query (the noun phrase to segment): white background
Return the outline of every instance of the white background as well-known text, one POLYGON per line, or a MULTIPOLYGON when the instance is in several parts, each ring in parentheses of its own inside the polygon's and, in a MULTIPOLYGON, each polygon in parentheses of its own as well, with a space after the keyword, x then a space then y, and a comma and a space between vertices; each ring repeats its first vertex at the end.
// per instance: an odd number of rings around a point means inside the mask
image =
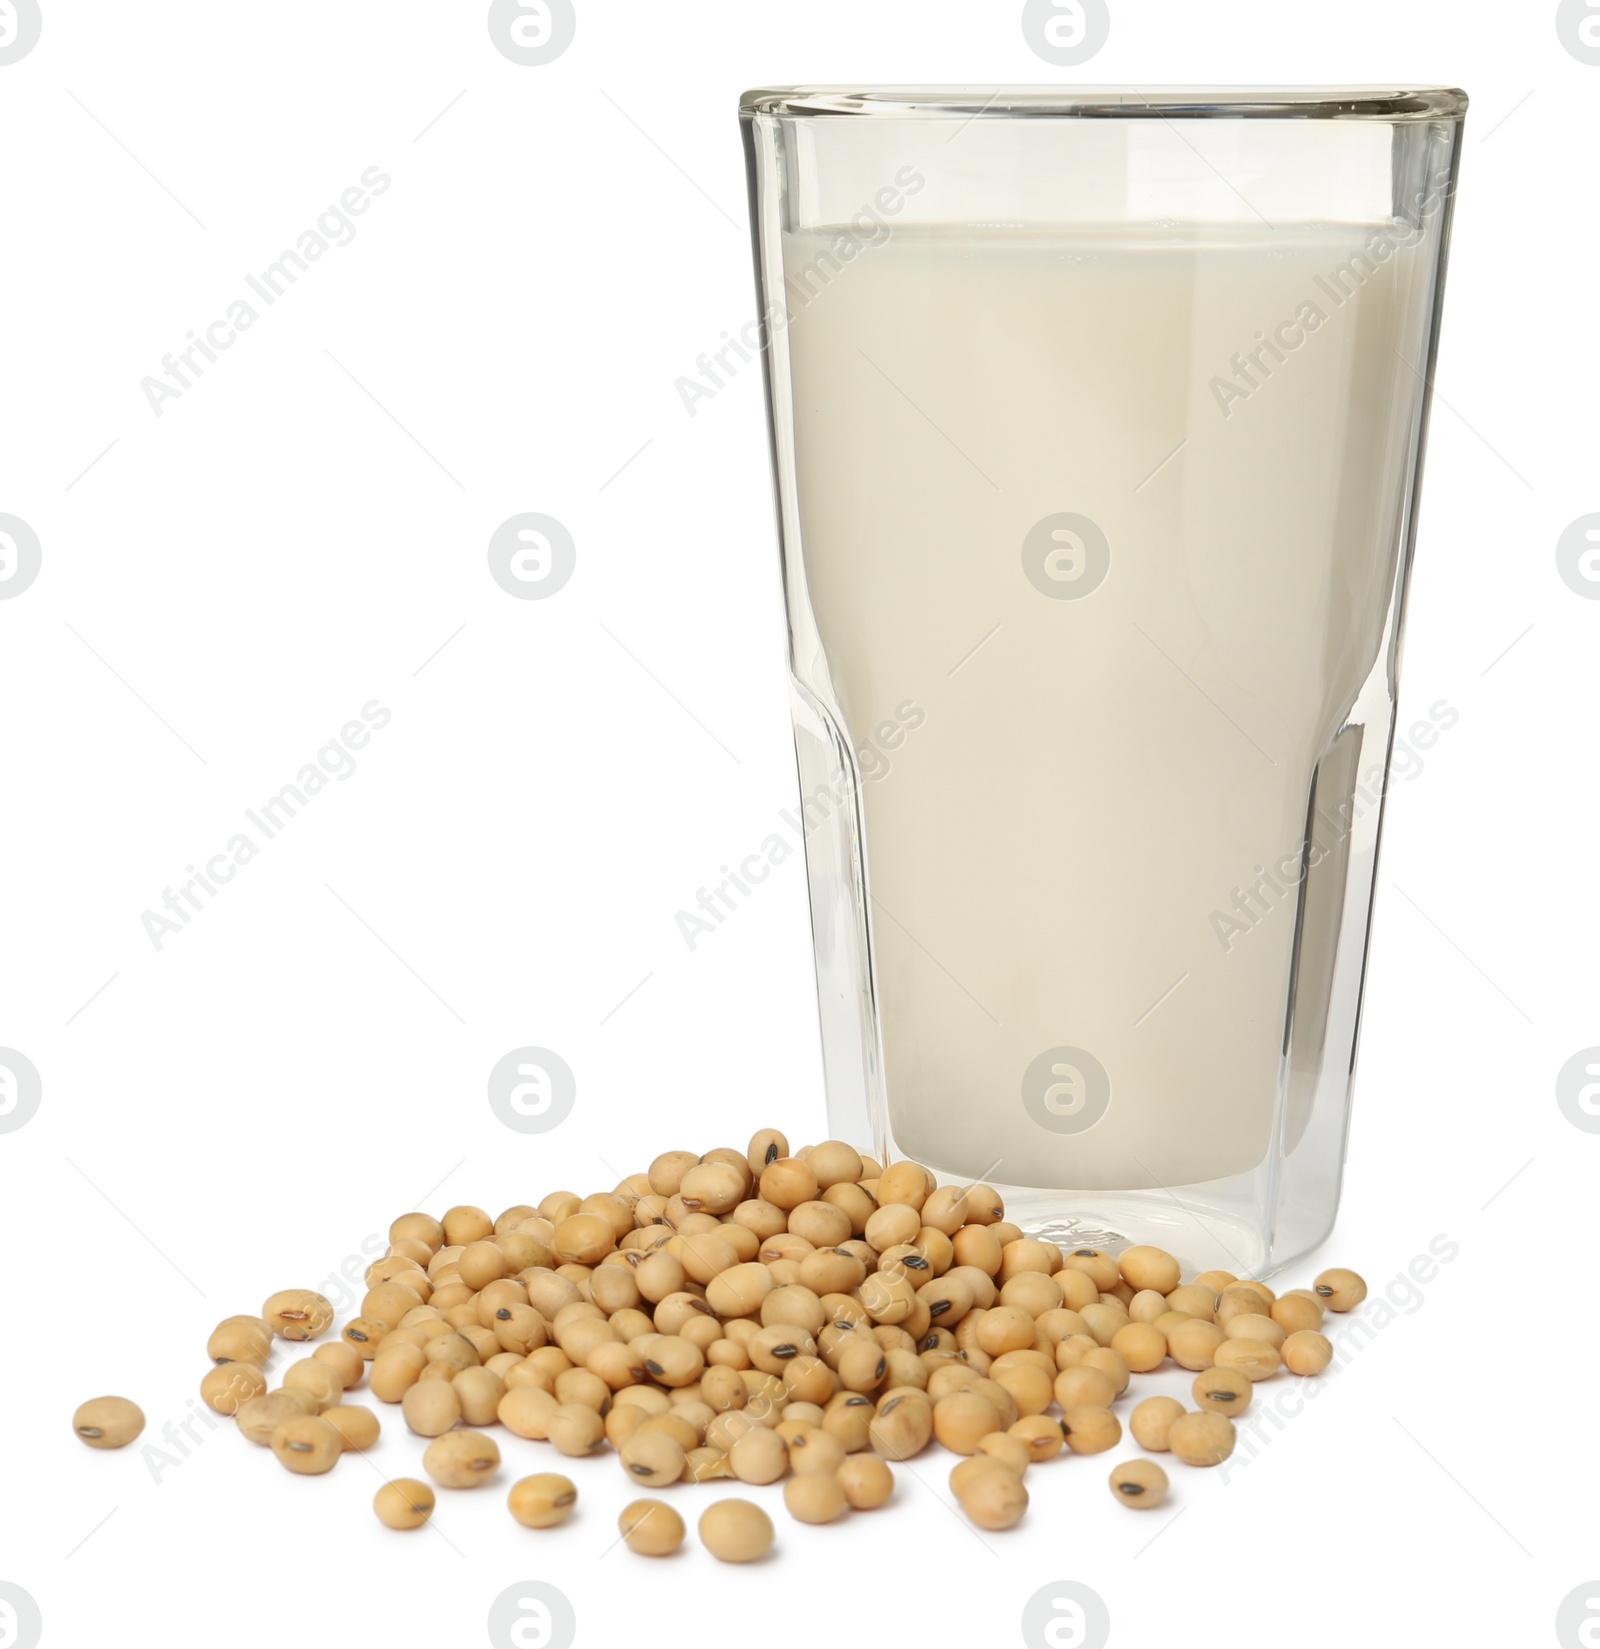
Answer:
MULTIPOLYGON (((576 44, 554 65, 518 68, 491 47, 481 1, 297 7, 47 0, 41 44, 0 74, 0 510, 27 520, 44 546, 38 582, 0 609, 0 1037, 43 1073, 39 1114, 0 1141, 0 1233, 9 1267, 0 1576, 37 1599, 47 1645, 363 1640, 481 1643, 490 1601, 523 1578, 560 1584, 591 1647, 698 1629, 757 1634, 767 1649, 839 1636, 1014 1644, 1024 1601, 1053 1580, 1086 1582, 1108 1602, 1116 1646, 1231 1644, 1252 1633, 1314 1644, 1550 1642, 1559 1600, 1595 1574, 1593 1377, 1596 1138, 1557 1111, 1556 1070, 1600 1036, 1593 944, 1594 662, 1600 610, 1557 578, 1555 540, 1596 503, 1592 296, 1599 71, 1563 51, 1550 4, 1120 0, 1108 47, 1082 71, 1055 71, 1029 52, 1014 3, 581 0, 576 44), (293 1479, 223 1426, 156 1479, 140 1450, 91 1455, 68 1434, 77 1401, 125 1391, 160 1429, 189 1415, 210 1325, 282 1286, 317 1285, 402 1210, 605 1188, 664 1148, 735 1143, 775 1121, 798 1143, 824 1131, 807 913, 798 859, 692 955, 672 919, 795 800, 765 426, 753 368, 688 417, 673 384, 754 312, 736 94, 763 82, 1450 83, 1472 92, 1402 692, 1403 723, 1446 698, 1461 717, 1389 803, 1345 1207, 1321 1264, 1351 1263, 1381 1288, 1442 1233, 1461 1251, 1245 1470, 1179 1474, 1169 1510, 1141 1518, 1111 1504, 1104 1457, 1034 1469, 1025 1524, 982 1541, 949 1511, 945 1457, 925 1456, 889 1511, 817 1531, 779 1521, 783 1567, 727 1571, 697 1549, 656 1567, 610 1546, 626 1488, 613 1456, 579 1465, 580 1515, 555 1534, 518 1530, 498 1489, 445 1497, 431 1533, 389 1535, 368 1510, 378 1476, 416 1472, 421 1448, 386 1408, 381 1445, 322 1480, 293 1479), (155 417, 139 385, 373 165, 393 188, 199 383, 155 417), (334 783, 158 953, 139 921, 374 698, 393 713, 349 780, 334 783), (577 1073, 578 1105, 550 1136, 510 1134, 487 1107, 486 1073, 509 1048, 553 1047, 577 1073), (519 511, 557 516, 577 542, 576 576, 550 601, 514 601, 487 576, 488 535, 519 511)), ((553 1463, 541 1446, 503 1438, 510 1479, 553 1463)), ((711 1490, 677 1490, 690 1519, 711 1490)))

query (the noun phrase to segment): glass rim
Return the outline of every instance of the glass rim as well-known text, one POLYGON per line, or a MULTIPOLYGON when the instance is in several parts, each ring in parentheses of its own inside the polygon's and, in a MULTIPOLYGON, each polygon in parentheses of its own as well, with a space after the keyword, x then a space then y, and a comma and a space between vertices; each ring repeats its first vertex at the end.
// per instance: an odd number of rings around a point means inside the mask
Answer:
POLYGON ((751 89, 740 96, 740 116, 746 120, 761 116, 1007 119, 1058 118, 1312 119, 1393 122, 1464 119, 1469 100, 1464 90, 1447 86, 1399 87, 1388 85, 1279 87, 985 86, 903 86, 805 85, 751 89))

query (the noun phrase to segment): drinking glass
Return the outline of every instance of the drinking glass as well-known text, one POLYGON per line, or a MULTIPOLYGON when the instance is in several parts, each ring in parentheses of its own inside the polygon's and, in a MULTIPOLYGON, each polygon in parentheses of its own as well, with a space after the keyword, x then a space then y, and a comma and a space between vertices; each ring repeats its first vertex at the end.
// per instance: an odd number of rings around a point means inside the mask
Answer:
MULTIPOLYGON (((1191 1264, 1262 1276, 1323 1240, 1339 1198, 1445 264, 1466 97, 1456 89, 972 89, 801 87, 749 92, 743 103, 830 1131, 886 1159, 915 1158, 942 1182, 992 1185, 1024 1230, 1072 1244, 1158 1243, 1191 1264)), ((1444 704, 1407 713, 1431 734, 1455 716, 1444 704)))

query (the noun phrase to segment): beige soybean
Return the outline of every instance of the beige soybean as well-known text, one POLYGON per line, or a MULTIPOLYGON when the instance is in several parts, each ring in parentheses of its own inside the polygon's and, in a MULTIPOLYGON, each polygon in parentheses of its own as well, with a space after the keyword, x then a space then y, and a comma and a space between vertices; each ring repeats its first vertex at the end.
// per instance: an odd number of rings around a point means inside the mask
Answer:
POLYGON ((394 1346, 378 1354, 370 1365, 369 1386, 374 1396, 387 1403, 399 1403, 409 1389, 416 1384, 421 1371, 426 1365, 426 1360, 421 1350, 413 1346, 394 1346))
POLYGON ((436 1438, 450 1431, 461 1419, 461 1402, 450 1382, 444 1380, 418 1381, 406 1392, 401 1403, 402 1414, 408 1428, 418 1436, 436 1438))
POLYGON ((835 1139, 822 1142, 809 1151, 806 1160, 824 1190, 836 1185, 854 1184, 862 1178, 863 1164, 859 1151, 847 1143, 835 1139))
POLYGON ((1276 1299, 1271 1308, 1270 1317, 1289 1335, 1302 1331, 1317 1331, 1322 1328, 1326 1307, 1311 1291, 1290 1291, 1276 1299))
POLYGON ((847 1452, 841 1440, 818 1425, 803 1425, 788 1441, 788 1457, 790 1470, 797 1475, 833 1475, 844 1463, 847 1452))
POLYGON ((838 1468, 836 1476, 850 1506, 857 1510, 870 1510, 883 1506, 894 1492, 894 1475, 888 1464, 876 1455, 865 1453, 856 1453, 849 1456, 838 1468))
POLYGON ((421 1527, 431 1515, 435 1507, 436 1497, 432 1488, 416 1479, 402 1478, 384 1484, 374 1496, 373 1505, 378 1519, 387 1527, 398 1530, 411 1530, 421 1527))
POLYGON ((320 1417, 340 1434, 343 1450, 359 1452, 371 1447, 378 1437, 381 1429, 379 1419, 372 1411, 361 1405, 336 1405, 324 1411, 320 1417))
POLYGON ((214 1365, 203 1378, 200 1385, 200 1397, 213 1411, 226 1416, 235 1416, 245 1403, 265 1394, 268 1389, 267 1379, 254 1364, 235 1362, 214 1365))
POLYGON ((1153 1396, 1139 1403, 1130 1414, 1128 1428, 1135 1441, 1141 1448, 1155 1452, 1165 1452, 1170 1448, 1169 1435, 1171 1425, 1186 1411, 1180 1401, 1168 1396, 1153 1396))
POLYGON ((1109 1408, 1095 1405, 1081 1405, 1064 1410, 1061 1421, 1061 1427, 1068 1449, 1077 1454, 1101 1453, 1116 1445, 1121 1437, 1121 1423, 1109 1408))
POLYGON ((1167 1309, 1184 1313, 1186 1316, 1207 1321, 1214 1319, 1219 1303, 1219 1296, 1216 1291, 1194 1284, 1188 1284, 1169 1291, 1166 1297, 1167 1309))
POLYGON ((1148 1460, 1137 1459, 1120 1463, 1110 1472, 1109 1483, 1114 1496, 1120 1502, 1135 1509, 1155 1509, 1165 1500, 1169 1486, 1167 1474, 1157 1463, 1148 1460))
POLYGON ((664 1487, 680 1480, 686 1468, 686 1451, 679 1440, 663 1431, 648 1429, 648 1421, 645 1428, 637 1432, 622 1445, 618 1452, 623 1469, 640 1484, 651 1488, 664 1487))
POLYGON ((568 1520, 577 1499, 577 1489, 569 1478, 556 1473, 540 1473, 521 1479, 512 1486, 508 1496, 508 1507, 514 1520, 524 1528, 547 1528, 556 1526, 568 1520))
POLYGON ((902 1205, 881 1206, 868 1220, 864 1232, 866 1242, 881 1254, 893 1248, 912 1243, 922 1226, 918 1210, 902 1205))
POLYGON ((1120 1270, 1116 1261, 1102 1252, 1093 1248, 1084 1247, 1065 1252, 1062 1256, 1062 1268, 1086 1275, 1094 1285, 1097 1292, 1113 1287, 1120 1277, 1120 1270))
POLYGON ((281 1464, 290 1472, 301 1475, 320 1475, 333 1469, 345 1447, 342 1435, 335 1427, 317 1416, 304 1414, 284 1420, 273 1432, 270 1447, 281 1464))
POLYGON ((980 1440, 975 1453, 986 1455, 997 1460, 1020 1477, 1024 1476, 1033 1456, 1026 1442, 1007 1431, 990 1433, 980 1440))
POLYGON ((1216 1350, 1226 1339, 1224 1330, 1212 1322, 1200 1319, 1193 1319, 1177 1325, 1167 1336, 1168 1350, 1174 1362, 1186 1369, 1198 1371, 1213 1365, 1216 1350))
POLYGON ((1131 1371, 1125 1357, 1112 1346, 1097 1346, 1085 1353, 1082 1361, 1084 1366, 1099 1369, 1110 1377, 1119 1396, 1126 1391, 1131 1381, 1131 1371))
POLYGON ((666 1556, 678 1551, 686 1536, 685 1524, 677 1511, 662 1501, 655 1499, 641 1499, 630 1503, 619 1515, 618 1526, 622 1538, 631 1551, 643 1556, 666 1556))
POLYGON ((986 1397, 968 1389, 940 1399, 933 1408, 933 1432, 938 1441, 951 1452, 965 1455, 973 1453, 983 1437, 1003 1429, 1000 1410, 986 1397))
POLYGON ((713 1504, 699 1517, 698 1532, 702 1543, 717 1560, 732 1563, 754 1562, 762 1558, 771 1550, 774 1539, 773 1525, 764 1510, 751 1502, 735 1499, 724 1499, 713 1504))
POLYGON ((789 1466, 788 1447, 776 1431, 762 1425, 740 1436, 728 1452, 730 1470, 739 1480, 754 1485, 776 1482, 787 1473, 789 1466))
POLYGON ((1234 1317, 1247 1314, 1258 1315, 1270 1309, 1270 1302, 1264 1302, 1255 1291, 1241 1284, 1234 1284, 1223 1290, 1219 1297, 1215 1320, 1219 1326, 1224 1328, 1234 1317))
POLYGON ((410 1240, 419 1241, 431 1251, 437 1251, 445 1242, 444 1228, 439 1221, 423 1213, 413 1212, 398 1217, 390 1226, 388 1234, 391 1245, 410 1240))
POLYGON ((880 1205, 903 1204, 919 1211, 933 1190, 934 1182, 927 1169, 914 1162, 903 1160, 890 1165, 876 1181, 876 1195, 880 1205))
POLYGON ((444 1244, 451 1246, 461 1246, 484 1239, 493 1234, 493 1221, 485 1210, 469 1205, 459 1205, 447 1211, 443 1217, 441 1227, 444 1244))
POLYGON ((1178 1261, 1169 1253, 1157 1247, 1138 1245, 1124 1250, 1117 1259, 1122 1278, 1135 1290, 1152 1290, 1164 1295, 1178 1287, 1181 1281, 1181 1269, 1178 1261))
POLYGON ((1250 1339, 1263 1342, 1277 1349, 1281 1347, 1286 1335, 1284 1328, 1268 1315, 1264 1313, 1249 1313, 1231 1317, 1224 1330, 1226 1339, 1250 1339))
MULTIPOLYGON (((1134 1324, 1153 1324, 1173 1310, 1165 1297, 1155 1290, 1138 1290, 1127 1304, 1128 1313, 1134 1324)), ((1182 1317, 1183 1313, 1179 1310, 1178 1315, 1182 1317)))
POLYGON ((1292 1333, 1285 1340, 1280 1353, 1284 1367, 1297 1376, 1313 1376, 1323 1373, 1332 1361, 1333 1349, 1330 1340, 1320 1333, 1306 1328, 1292 1333))
POLYGON ((742 1165, 737 1169, 727 1162, 707 1162, 698 1164, 684 1175, 677 1194, 688 1209, 716 1214, 728 1212, 743 1200, 749 1179, 749 1170, 742 1165))
POLYGON ((323 1363, 332 1368, 339 1374, 343 1388, 347 1390, 357 1385, 366 1371, 366 1359, 342 1339, 325 1342, 313 1352, 313 1360, 323 1363))
POLYGON ((1168 1433, 1170 1452, 1185 1463, 1194 1466, 1213 1466, 1228 1458, 1234 1448, 1236 1433, 1232 1420, 1219 1413, 1202 1411, 1187 1413, 1173 1422, 1168 1433))
POLYGON ((498 1417, 498 1407, 507 1390, 504 1379, 485 1366, 461 1370, 450 1384, 459 1402, 462 1421, 471 1428, 495 1423, 498 1417))
POLYGON ((823 1524, 835 1521, 848 1509, 849 1504, 844 1488, 833 1473, 815 1473, 792 1477, 784 1486, 785 1505, 791 1516, 801 1523, 823 1524))
POLYGON ((1065 1448, 1065 1439, 1059 1419, 1044 1415, 1021 1418, 1008 1429, 1008 1434, 1023 1442, 1028 1451, 1030 1461, 1035 1463, 1056 1457, 1065 1448))
POLYGON ((1055 1399, 1063 1411, 1082 1405, 1109 1408, 1118 1395, 1115 1380, 1101 1369, 1085 1363, 1062 1370, 1056 1377, 1054 1384, 1055 1399))
POLYGON ((224 1320, 214 1329, 207 1343, 207 1355, 216 1364, 239 1362, 258 1364, 265 1362, 271 1352, 273 1329, 262 1317, 236 1316, 224 1320))
POLYGON ((262 1306, 261 1317, 278 1336, 288 1341, 303 1341, 319 1337, 332 1324, 334 1313, 331 1304, 320 1294, 306 1290, 285 1290, 271 1295, 262 1306))
POLYGON ((1282 1364, 1280 1353, 1275 1347, 1263 1341, 1246 1338, 1224 1340, 1213 1356, 1217 1367, 1235 1369, 1247 1374, 1253 1381, 1265 1380, 1277 1373, 1282 1364))
POLYGON ((343 1381, 338 1372, 326 1363, 311 1357, 294 1362, 285 1372, 282 1383, 286 1389, 309 1391, 316 1401, 319 1411, 332 1406, 340 1400, 345 1389, 343 1381))
POLYGON ((252 1443, 263 1447, 268 1446, 277 1427, 286 1420, 304 1415, 306 1410, 300 1396, 280 1390, 247 1400, 240 1406, 235 1416, 236 1424, 241 1434, 252 1443))
POLYGON ((560 1406, 551 1392, 532 1383, 509 1386, 497 1409, 497 1418, 515 1435, 524 1439, 547 1440, 549 1424, 560 1406))
POLYGON ((991 1470, 1005 1471, 1014 1476, 1019 1476, 996 1456, 980 1452, 960 1460, 948 1475, 948 1482, 951 1492, 959 1502, 964 1496, 971 1483, 983 1472, 991 1470))
POLYGON ((460 1331, 450 1334, 437 1336, 429 1340, 422 1350, 426 1364, 446 1364, 456 1370, 480 1365, 482 1360, 476 1346, 460 1331))
POLYGON ((1323 1272, 1313 1282, 1313 1292, 1329 1309, 1338 1312, 1348 1312, 1367 1297, 1367 1285, 1364 1279, 1354 1271, 1342 1268, 1334 1268, 1323 1272))
POLYGON ((102 1397, 87 1401, 76 1410, 73 1419, 74 1432, 83 1443, 94 1449, 115 1449, 123 1447, 134 1441, 144 1430, 145 1417, 138 1406, 125 1398, 115 1397, 102 1397))
POLYGON ((711 1446, 701 1446, 687 1451, 685 1455, 685 1465, 682 1480, 691 1483, 709 1482, 733 1477, 727 1454, 724 1450, 711 1446))
POLYGON ((893 1390, 883 1395, 869 1429, 870 1447, 879 1455, 891 1461, 905 1461, 912 1458, 926 1446, 933 1433, 933 1406, 923 1392, 909 1390, 893 1390))
POLYGON ((970 1521, 981 1528, 993 1531, 1008 1529, 1020 1521, 1029 1503, 1028 1491, 1020 1479, 997 1460, 992 1469, 980 1472, 965 1483, 959 1497, 959 1503, 970 1521))
POLYGON ((1224 1367, 1214 1367, 1197 1375, 1191 1389, 1195 1401, 1201 1409, 1231 1417, 1246 1411, 1253 1397, 1253 1381, 1246 1371, 1224 1367))
POLYGON ((594 1453, 605 1444, 604 1423, 597 1411, 583 1405, 563 1404, 555 1408, 546 1425, 546 1437, 562 1454, 575 1458, 594 1453))
POLYGON ((1160 1330, 1148 1324, 1131 1322, 1113 1335, 1110 1348, 1118 1352, 1125 1360, 1131 1372, 1140 1373, 1152 1371, 1165 1361, 1168 1353, 1166 1337, 1160 1330))
MULTIPOLYGON (((706 1301, 719 1316, 725 1319, 750 1317, 759 1312, 764 1301, 774 1288, 772 1274, 766 1265, 756 1260, 735 1265, 716 1275, 706 1287, 706 1301)), ((657 1256, 670 1260, 671 1256, 657 1256)))
POLYGON ((762 1170, 759 1183, 761 1199, 786 1212, 804 1203, 816 1200, 820 1189, 816 1175, 805 1163, 793 1158, 779 1158, 762 1170))
POLYGON ((480 1432, 465 1430, 450 1432, 435 1438, 424 1452, 423 1465, 428 1475, 443 1487, 465 1489, 480 1487, 491 1479, 498 1470, 501 1458, 498 1447, 492 1439, 480 1432))

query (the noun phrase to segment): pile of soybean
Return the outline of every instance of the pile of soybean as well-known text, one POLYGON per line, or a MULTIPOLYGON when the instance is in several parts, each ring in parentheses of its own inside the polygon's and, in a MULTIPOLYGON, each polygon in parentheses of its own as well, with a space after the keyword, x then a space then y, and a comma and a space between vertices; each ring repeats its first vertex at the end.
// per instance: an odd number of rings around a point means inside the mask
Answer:
MULTIPOLYGON (((744 1151, 668 1152, 608 1193, 557 1192, 494 1217, 476 1206, 399 1216, 356 1318, 267 1388, 273 1341, 317 1341, 334 1327, 334 1307, 311 1290, 276 1292, 257 1315, 226 1318, 211 1335, 201 1397, 294 1473, 320 1475, 379 1436, 377 1413, 343 1399, 363 1381, 427 1443, 422 1468, 439 1487, 471 1490, 494 1480, 502 1461, 490 1425, 576 1458, 613 1448, 631 1485, 658 1491, 680 1483, 784 1483, 785 1507, 798 1522, 823 1523, 886 1503, 895 1488, 889 1462, 910 1462, 934 1441, 960 1457, 949 1483, 966 1516, 986 1531, 1013 1527, 1028 1509, 1028 1470, 1062 1455, 1104 1453, 1123 1438, 1117 1407, 1136 1378, 1172 1363, 1195 1372, 1192 1409, 1166 1395, 1133 1406, 1126 1423, 1139 1448, 1200 1468, 1226 1460, 1257 1381, 1323 1373, 1333 1357, 1323 1314, 1359 1305, 1367 1288, 1355 1272, 1334 1269, 1281 1296, 1259 1281, 1210 1270, 1184 1284, 1178 1262, 1161 1248, 1069 1249, 1022 1234, 991 1187, 942 1185, 913 1161, 881 1165, 838 1140, 791 1152, 781 1133, 763 1129, 744 1151)), ((702 1542, 723 1561, 753 1561, 772 1547, 771 1520, 750 1501, 717 1500, 699 1520, 702 1542)), ((508 1509, 524 1527, 555 1527, 570 1515, 578 1491, 565 1475, 541 1472, 511 1486, 508 1509)), ((685 1522, 665 1500, 641 1499, 620 1514, 620 1537, 636 1552, 663 1556, 683 1543, 685 1522)), ((121 1447, 139 1434, 144 1416, 125 1398, 99 1398, 79 1408, 73 1427, 91 1447, 121 1447)), ((389 1528, 420 1528, 436 1504, 428 1483, 403 1477, 379 1488, 373 1509, 389 1528)), ((1115 1499, 1138 1510, 1161 1505, 1170 1487, 1162 1465, 1143 1457, 1118 1464, 1108 1479, 1115 1499)))

